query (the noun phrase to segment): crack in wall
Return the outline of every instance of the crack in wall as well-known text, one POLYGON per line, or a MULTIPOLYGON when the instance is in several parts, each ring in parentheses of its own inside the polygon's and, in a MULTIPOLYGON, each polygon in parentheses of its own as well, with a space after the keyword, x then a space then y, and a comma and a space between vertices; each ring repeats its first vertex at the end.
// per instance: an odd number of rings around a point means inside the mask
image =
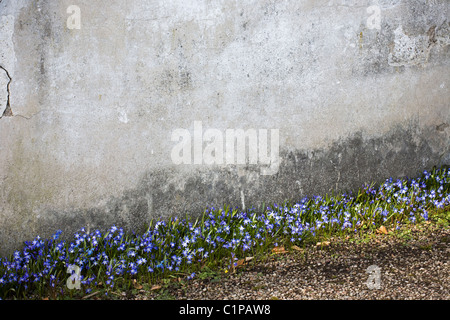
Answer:
POLYGON ((4 70, 9 80, 7 84, 7 98, 6 107, 2 115, 0 115, 0 120, 2 117, 9 116, 13 116, 13 114, 10 105, 10 84, 12 80, 12 78, 9 73, 7 69, 0 65, 0 69, 4 70))

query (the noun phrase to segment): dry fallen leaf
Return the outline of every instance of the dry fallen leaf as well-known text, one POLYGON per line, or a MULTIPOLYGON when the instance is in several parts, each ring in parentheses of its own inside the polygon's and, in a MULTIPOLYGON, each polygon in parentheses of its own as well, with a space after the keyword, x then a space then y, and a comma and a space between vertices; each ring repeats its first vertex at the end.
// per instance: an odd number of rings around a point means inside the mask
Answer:
POLYGON ((325 241, 323 242, 319 242, 315 245, 320 246, 329 246, 330 244, 330 242, 329 241, 325 241))
POLYGON ((141 289, 144 287, 135 281, 137 280, 135 279, 134 278, 133 285, 135 289, 141 289))
POLYGON ((151 291, 156 290, 162 289, 161 288, 161 286, 159 285, 153 285, 151 289, 149 290, 153 290, 151 291))
POLYGON ((241 266, 245 264, 245 259, 241 259, 236 262, 236 267, 237 267, 241 266))
POLYGON ((302 252, 303 250, 303 249, 295 245, 294 244, 291 248, 294 250, 302 252))
POLYGON ((275 247, 272 249, 272 253, 277 254, 287 253, 287 252, 283 246, 279 247, 275 247))
POLYGON ((379 230, 378 228, 377 231, 378 233, 387 234, 388 234, 388 233, 387 229, 383 226, 380 226, 379 230))
POLYGON ((254 258, 252 257, 245 257, 245 258, 238 260, 237 259, 236 266, 237 267, 244 265, 248 262, 252 260, 254 258))

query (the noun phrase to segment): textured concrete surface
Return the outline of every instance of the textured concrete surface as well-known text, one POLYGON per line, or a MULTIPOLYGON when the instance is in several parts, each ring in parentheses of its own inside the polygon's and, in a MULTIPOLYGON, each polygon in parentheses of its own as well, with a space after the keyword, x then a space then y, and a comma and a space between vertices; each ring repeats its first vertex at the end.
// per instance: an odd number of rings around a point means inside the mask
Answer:
POLYGON ((435 165, 450 164, 450 104, 449 1, 406 0, 232 1, 209 0, 113 1, 104 2, 62 0, 50 1, 2 0, 0 6, 0 253, 5 253, 37 235, 48 236, 60 228, 68 234, 81 227, 102 228, 114 223, 138 232, 151 218, 200 213, 208 205, 253 206, 337 190, 353 190, 366 182, 379 181, 387 177, 412 176, 435 165), (227 129, 268 133, 268 154, 278 155, 272 174, 261 174, 268 167, 261 157, 261 143, 254 151, 250 142, 246 165, 227 160, 225 136, 227 129), (192 148, 191 161, 174 162, 174 151, 185 150, 192 148), (272 150, 270 133, 278 132, 278 150, 272 150), (202 125, 202 145, 194 138, 199 121, 202 125), (196 162, 200 152, 211 157, 196 162))

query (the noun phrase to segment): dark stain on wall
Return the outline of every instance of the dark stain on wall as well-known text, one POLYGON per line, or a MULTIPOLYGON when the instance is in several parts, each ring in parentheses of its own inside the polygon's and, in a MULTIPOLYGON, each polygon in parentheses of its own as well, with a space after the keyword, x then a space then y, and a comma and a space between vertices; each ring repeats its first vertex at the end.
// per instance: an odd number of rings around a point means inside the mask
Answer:
POLYGON ((374 182, 378 184, 383 183, 386 178, 416 177, 426 169, 430 170, 433 166, 450 165, 450 155, 447 128, 433 128, 427 131, 419 130, 415 125, 407 129, 398 127, 384 136, 375 138, 365 138, 362 132, 334 143, 327 150, 284 150, 280 152, 282 159, 278 173, 271 176, 260 176, 258 167, 254 166, 243 167, 231 166, 221 169, 204 165, 200 171, 195 165, 190 174, 180 179, 180 172, 175 168, 146 173, 135 188, 124 193, 121 197, 113 198, 104 207, 85 210, 60 211, 48 212, 38 220, 38 235, 49 236, 60 228, 66 236, 70 236, 81 227, 104 230, 113 225, 138 233, 144 231, 151 218, 162 219, 174 216, 183 218, 187 215, 193 217, 200 216, 206 207, 227 205, 242 208, 242 192, 245 196, 245 206, 261 210, 263 204, 281 203, 286 200, 297 201, 306 196, 323 195, 333 192, 355 192, 365 183, 374 182), (437 151, 432 145, 437 143, 446 147, 437 151))

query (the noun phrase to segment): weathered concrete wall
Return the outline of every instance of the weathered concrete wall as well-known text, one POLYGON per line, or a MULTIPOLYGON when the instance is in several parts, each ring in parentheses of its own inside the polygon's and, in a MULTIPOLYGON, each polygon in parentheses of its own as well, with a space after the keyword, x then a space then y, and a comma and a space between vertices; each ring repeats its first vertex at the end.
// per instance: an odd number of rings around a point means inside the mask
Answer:
POLYGON ((48 236, 59 228, 68 233, 81 227, 100 228, 115 224, 138 231, 150 218, 199 213, 208 205, 230 204, 248 207, 337 190, 356 189, 365 182, 380 181, 386 177, 412 176, 435 165, 450 164, 450 69, 449 0, 298 0, 280 1, 258 0, 143 0, 124 1, 50 0, 2 0, 0 7, 0 253, 5 253, 37 235, 48 236), (257 145, 249 140, 248 165, 241 164, 227 152, 227 131, 238 129, 256 133, 261 152, 266 136, 270 162, 263 162, 262 153, 253 153, 257 145))

